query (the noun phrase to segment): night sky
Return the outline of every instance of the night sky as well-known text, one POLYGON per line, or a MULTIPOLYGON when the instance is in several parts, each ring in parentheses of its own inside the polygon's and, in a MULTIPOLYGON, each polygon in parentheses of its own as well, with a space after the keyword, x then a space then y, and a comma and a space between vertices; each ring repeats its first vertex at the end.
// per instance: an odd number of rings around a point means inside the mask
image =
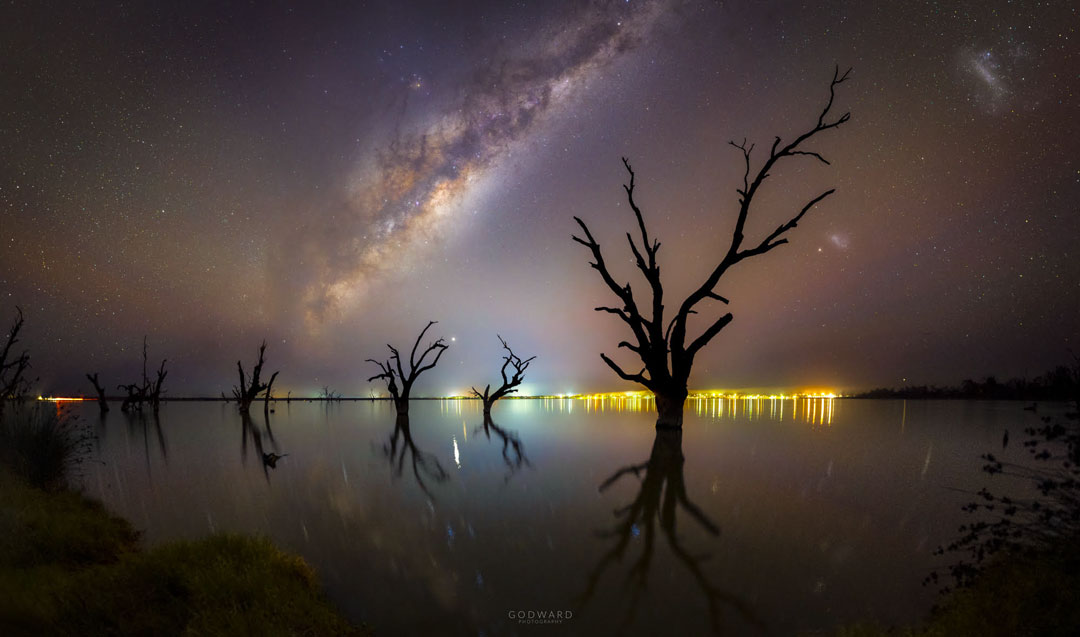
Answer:
POLYGON ((217 394, 233 383, 236 358, 251 360, 264 337, 279 392, 312 393, 325 384, 348 395, 368 395, 369 357, 386 357, 385 342, 408 345, 430 318, 441 321, 431 333, 455 338, 438 367, 419 381, 414 395, 459 393, 498 376, 500 333, 521 355, 536 355, 523 394, 630 389, 598 357, 603 350, 634 372, 641 366, 614 345, 629 336, 620 320, 591 309, 614 301, 572 236, 574 214, 587 220, 619 278, 644 291, 623 236, 635 223, 622 191, 624 154, 637 170, 637 199, 662 246, 659 256, 670 299, 698 286, 728 248, 743 157, 726 142, 746 138, 762 147, 810 129, 825 102, 834 65, 854 67, 852 79, 839 87, 835 109, 853 118, 812 145, 833 163, 794 161, 773 174, 758 197, 747 240, 754 243, 823 189, 838 189, 790 233, 791 244, 739 264, 718 287, 736 318, 697 358, 691 388, 863 388, 1042 373, 1080 344, 1080 17, 1075 3, 937 2, 629 2, 259 2, 97 3, 7 2, 0 10, 0 313, 6 325, 20 304, 28 317, 25 336, 41 391, 88 391, 83 372, 100 371, 109 386, 135 377, 144 333, 153 359, 170 358, 170 395, 217 394))

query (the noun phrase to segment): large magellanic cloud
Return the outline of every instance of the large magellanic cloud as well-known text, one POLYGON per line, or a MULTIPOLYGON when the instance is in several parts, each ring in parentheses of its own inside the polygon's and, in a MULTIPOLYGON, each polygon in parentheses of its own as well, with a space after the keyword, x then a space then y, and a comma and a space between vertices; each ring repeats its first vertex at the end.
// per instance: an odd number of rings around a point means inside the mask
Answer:
POLYGON ((401 121, 390 140, 362 158, 346 189, 345 205, 308 229, 301 258, 311 270, 304 292, 305 311, 309 321, 319 322, 326 316, 355 306, 379 273, 400 267, 421 252, 451 220, 458 201, 485 178, 514 145, 527 140, 545 118, 567 103, 575 88, 642 41, 664 11, 663 3, 659 2, 598 2, 580 9, 556 32, 542 32, 519 50, 474 71, 453 107, 422 122, 401 121))

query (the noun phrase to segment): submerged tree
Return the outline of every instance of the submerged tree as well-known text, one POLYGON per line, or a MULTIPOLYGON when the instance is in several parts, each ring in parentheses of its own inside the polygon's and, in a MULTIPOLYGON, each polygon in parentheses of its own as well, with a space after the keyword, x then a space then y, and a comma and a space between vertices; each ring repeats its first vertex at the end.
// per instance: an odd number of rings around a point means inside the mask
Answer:
MULTIPOLYGON (((264 355, 267 344, 264 339, 259 348, 259 358, 252 371, 250 379, 246 376, 241 360, 237 360, 237 365, 239 377, 239 386, 233 386, 233 398, 238 402, 240 413, 245 414, 249 413, 251 403, 257 398, 260 393, 269 391, 279 372, 275 371, 271 376, 270 381, 265 384, 261 382, 261 374, 265 362, 264 355)), ((265 397, 269 402, 269 392, 265 397)))
POLYGON ((517 392, 517 387, 522 383, 525 372, 529 365, 537 356, 533 356, 524 360, 516 355, 501 336, 497 335, 503 347, 507 353, 500 371, 502 379, 502 385, 491 393, 491 384, 487 385, 482 393, 474 387, 470 389, 476 397, 482 400, 485 419, 490 417, 491 409, 496 401, 509 394, 517 392), (512 375, 508 377, 507 372, 510 368, 514 369, 512 375))
POLYGON ((665 326, 664 290, 656 257, 661 242, 649 236, 643 214, 634 199, 635 175, 628 160, 624 158, 623 163, 629 175, 629 183, 624 188, 637 221, 641 244, 640 249, 631 232, 626 235, 637 267, 649 285, 651 294, 647 315, 642 313, 629 283, 620 285, 609 270, 597 242, 583 220, 573 217, 586 237, 573 236, 574 240, 590 249, 594 260, 591 264, 621 303, 622 307, 596 307, 597 311, 614 314, 627 324, 634 334, 635 342, 623 341, 618 344, 639 356, 643 364, 641 372, 629 373, 605 354, 600 354, 605 363, 623 379, 639 383, 655 394, 659 427, 681 427, 683 406, 688 394, 688 380, 695 357, 706 344, 731 322, 733 314, 727 313, 716 319, 695 338, 688 337, 688 320, 701 302, 710 299, 727 304, 728 300, 716 292, 717 285, 730 268, 748 258, 761 255, 788 242, 784 235, 796 226, 809 210, 834 192, 832 188, 811 199, 793 216, 754 245, 744 248, 744 232, 754 196, 780 161, 786 158, 810 157, 826 164, 830 163, 818 152, 804 149, 803 144, 819 133, 840 126, 850 119, 848 112, 833 120, 829 120, 837 86, 849 78, 850 69, 841 75, 837 67, 829 87, 829 98, 813 127, 785 145, 776 137, 767 157, 755 174, 751 175, 752 144, 729 142, 743 154, 745 168, 742 187, 737 189, 739 209, 728 250, 702 284, 681 302, 675 314, 665 326))
MULTIPOLYGON (((148 343, 144 335, 141 380, 135 383, 117 385, 118 388, 126 390, 127 394, 122 403, 121 408, 122 412, 141 411, 145 403, 150 403, 156 413, 159 408, 161 395, 163 390, 163 383, 167 373, 166 367, 167 359, 163 359, 157 372, 156 380, 151 381, 147 373, 148 351, 148 343)), ((103 391, 98 393, 103 396, 103 391)))
POLYGON ((421 355, 417 358, 417 350, 426 332, 437 321, 429 321, 428 325, 419 334, 410 353, 408 374, 404 369, 399 352, 394 346, 387 345, 392 354, 389 359, 383 362, 372 359, 366 361, 376 364, 382 372, 369 378, 369 382, 382 378, 387 384, 387 388, 394 400, 397 413, 407 415, 409 408, 409 400, 412 387, 420 374, 435 367, 441 356, 449 346, 440 338, 428 345, 421 355), (434 356, 430 363, 425 364, 428 355, 434 352, 434 356), (401 382, 400 388, 397 382, 399 378, 401 382))
POLYGON ((165 367, 167 360, 163 359, 159 368, 156 373, 156 377, 151 386, 149 396, 155 412, 159 410, 160 401, 163 388, 163 382, 168 373, 165 367))
POLYGON ((99 374, 96 372, 93 374, 86 373, 86 378, 91 382, 98 397, 97 401, 101 415, 107 413, 109 409, 107 398, 104 387, 100 383, 98 378, 99 374))
POLYGON ((29 390, 31 381, 27 378, 26 373, 30 367, 30 356, 25 350, 19 354, 14 354, 13 349, 19 342, 19 334, 26 322, 21 308, 16 307, 16 317, 6 335, 5 341, 0 353, 0 408, 7 400, 23 398, 29 390))

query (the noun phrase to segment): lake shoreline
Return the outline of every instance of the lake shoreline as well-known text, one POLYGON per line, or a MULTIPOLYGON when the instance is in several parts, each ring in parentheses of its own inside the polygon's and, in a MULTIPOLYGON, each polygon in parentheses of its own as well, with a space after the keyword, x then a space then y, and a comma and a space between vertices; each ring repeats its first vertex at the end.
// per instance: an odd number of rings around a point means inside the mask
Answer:
POLYGON ((0 469, 0 583, 0 625, 7 634, 180 634, 273 633, 369 636, 370 630, 350 624, 327 599, 312 568, 300 557, 281 551, 266 537, 215 533, 199 540, 166 542, 148 548, 141 546, 140 535, 128 521, 110 512, 102 503, 70 488, 50 492, 36 488, 0 469))

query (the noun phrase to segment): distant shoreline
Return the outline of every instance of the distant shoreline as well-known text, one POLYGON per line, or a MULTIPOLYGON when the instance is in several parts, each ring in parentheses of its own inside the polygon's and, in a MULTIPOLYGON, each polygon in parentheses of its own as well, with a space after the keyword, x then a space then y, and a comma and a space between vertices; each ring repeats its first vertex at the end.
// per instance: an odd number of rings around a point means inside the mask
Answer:
MULTIPOLYGON (((915 394, 878 395, 872 391, 858 394, 828 396, 806 395, 786 395, 781 399, 884 400, 938 400, 961 401, 998 401, 1035 403, 1042 402, 1050 403, 1073 402, 1074 398, 1064 397, 1035 398, 1015 397, 995 397, 951 395, 915 394)), ((334 398, 312 397, 294 397, 290 398, 270 398, 269 403, 320 402, 393 402, 393 397, 348 397, 334 398)), ((502 400, 598 400, 591 395, 571 395, 563 396, 554 395, 550 396, 507 396, 502 400)), ((220 397, 181 397, 161 398, 161 402, 207 402, 236 403, 235 399, 224 399, 220 397)), ((716 399, 765 400, 781 398, 776 396, 722 394, 717 396, 701 396, 705 399, 716 399)), ((97 402, 98 398, 87 396, 73 396, 71 397, 42 397, 37 401, 46 402, 97 402)), ((452 396, 448 397, 410 397, 409 401, 481 401, 480 398, 469 396, 452 396)), ((626 399, 652 400, 652 396, 627 396, 626 399)), ((124 396, 106 397, 108 401, 123 402, 124 396)), ((266 403, 267 399, 258 397, 253 403, 266 403)), ((603 397, 607 400, 620 398, 617 394, 603 397)), ((687 401, 696 400, 692 395, 687 401)))

